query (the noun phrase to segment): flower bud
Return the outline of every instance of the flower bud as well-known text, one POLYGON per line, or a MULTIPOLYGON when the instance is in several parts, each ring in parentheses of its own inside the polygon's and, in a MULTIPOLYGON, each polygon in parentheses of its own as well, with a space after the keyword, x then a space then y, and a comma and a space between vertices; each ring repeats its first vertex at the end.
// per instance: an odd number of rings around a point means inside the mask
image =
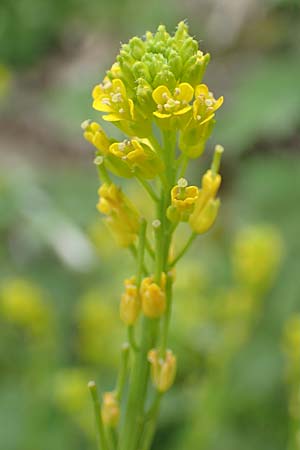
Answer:
POLYGON ((188 35, 188 28, 187 24, 183 21, 180 21, 178 25, 175 33, 174 40, 179 43, 181 43, 188 35))
POLYGON ((189 223, 193 231, 198 234, 202 234, 208 231, 213 225, 216 219, 218 212, 220 204, 220 200, 216 199, 210 198, 201 211, 198 213, 197 203, 196 203, 194 212, 191 215, 189 219, 189 223))
POLYGON ((150 318, 157 318, 161 316, 165 311, 166 306, 165 283, 165 274, 162 274, 161 286, 154 282, 152 277, 148 277, 143 279, 141 285, 140 294, 141 296, 142 308, 144 315, 150 318))
POLYGON ((138 291, 135 280, 135 276, 129 279, 126 279, 124 283, 125 285, 125 293, 122 294, 121 299, 120 308, 120 312, 121 320, 128 326, 132 325, 136 322, 140 309, 140 301, 138 291))
POLYGON ((169 70, 165 69, 157 73, 157 74, 154 79, 153 83, 153 87, 155 88, 161 85, 166 85, 169 89, 173 90, 176 86, 176 79, 173 73, 169 70))
POLYGON ((145 45, 143 41, 139 38, 137 37, 133 37, 129 42, 129 46, 133 57, 138 60, 142 58, 142 57, 145 52, 145 45))
POLYGON ((209 195, 209 196, 214 197, 217 193, 219 189, 221 182, 221 175, 217 173, 214 177, 212 170, 209 170, 203 175, 202 180, 202 187, 203 191, 209 195))
POLYGON ((156 388, 159 392, 166 392, 172 385, 174 381, 176 373, 176 358, 171 350, 167 350, 164 358, 160 357, 158 349, 151 349, 148 354, 148 360, 151 365, 151 374, 153 383, 156 388))
POLYGON ((152 98, 152 90, 151 86, 147 81, 142 78, 138 78, 138 84, 136 90, 136 94, 138 102, 142 109, 143 114, 152 116, 152 113, 155 109, 155 104, 153 99, 152 98))
MULTIPOLYGON (((210 60, 210 55, 208 54, 203 55, 202 52, 199 51, 197 56, 192 64, 190 63, 187 68, 184 72, 183 79, 194 87, 199 84, 202 80, 205 71, 208 64, 210 60)), ((191 59, 192 60, 193 56, 191 59)))
POLYGON ((169 65, 170 69, 176 78, 179 78, 182 70, 183 65, 182 63, 182 59, 179 54, 176 51, 172 50, 174 51, 170 52, 169 59, 169 65))
POLYGON ((189 37, 185 39, 183 44, 181 48, 180 49, 180 53, 182 57, 186 60, 195 54, 197 54, 198 48, 198 43, 191 37, 189 37))
POLYGON ((119 421, 120 414, 120 410, 119 403, 115 396, 114 392, 108 392, 104 393, 103 398, 101 409, 101 414, 103 423, 108 426, 114 428, 116 427, 119 421))
POLYGON ((111 143, 109 139, 99 124, 90 120, 86 120, 81 124, 81 128, 82 128, 84 132, 83 134, 86 140, 88 141, 96 147, 102 155, 108 155, 109 147, 111 143))
POLYGON ((132 72, 134 76, 136 79, 141 78, 149 82, 151 81, 151 78, 149 70, 146 64, 142 62, 138 61, 134 63, 134 64, 132 67, 132 72))

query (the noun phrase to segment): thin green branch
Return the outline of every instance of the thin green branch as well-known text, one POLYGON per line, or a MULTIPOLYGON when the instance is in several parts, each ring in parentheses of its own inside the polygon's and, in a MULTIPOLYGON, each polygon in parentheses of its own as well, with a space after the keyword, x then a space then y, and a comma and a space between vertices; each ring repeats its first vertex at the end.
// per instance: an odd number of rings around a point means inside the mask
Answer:
POLYGON ((138 289, 140 285, 143 272, 144 260, 144 253, 146 241, 146 237, 147 223, 145 219, 142 219, 141 222, 139 234, 139 244, 137 252, 137 266, 136 281, 137 287, 138 289))
POLYGON ((95 381, 91 381, 88 383, 88 387, 90 391, 92 400, 93 402, 95 419, 98 436, 99 449, 102 450, 109 450, 107 445, 104 426, 102 421, 100 404, 98 395, 97 388, 95 381))
POLYGON ((122 345, 121 354, 121 363, 120 367, 117 381, 115 391, 115 396, 118 401, 121 401, 122 399, 126 378, 128 367, 129 350, 129 346, 127 342, 122 345))
POLYGON ((102 160, 101 164, 97 164, 97 169, 99 177, 102 183, 112 184, 112 181, 108 173, 104 164, 104 161, 102 160))
POLYGON ((139 350, 139 347, 136 341, 135 336, 135 329, 133 325, 129 325, 127 328, 128 335, 128 339, 130 344, 130 347, 136 352, 140 351, 139 350))
POLYGON ((142 440, 142 446, 138 449, 141 450, 149 450, 152 443, 155 430, 156 426, 157 419, 159 412, 160 404, 162 396, 162 393, 157 392, 157 393, 152 406, 149 411, 147 415, 147 422, 145 425, 145 429, 144 434, 142 440))
POLYGON ((186 243, 177 255, 169 265, 168 267, 169 269, 173 268, 182 257, 187 251, 197 236, 197 234, 196 233, 192 233, 186 243))
POLYGON ((157 203, 159 200, 158 196, 157 196, 152 187, 149 183, 145 180, 136 172, 135 173, 135 177, 147 192, 154 202, 157 203))

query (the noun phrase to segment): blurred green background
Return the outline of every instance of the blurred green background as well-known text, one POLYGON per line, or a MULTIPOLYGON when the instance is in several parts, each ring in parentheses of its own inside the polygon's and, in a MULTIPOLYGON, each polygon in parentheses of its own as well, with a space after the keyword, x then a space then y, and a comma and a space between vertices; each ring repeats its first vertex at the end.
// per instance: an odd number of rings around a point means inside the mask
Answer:
MULTIPOLYGON (((175 387, 166 396, 154 445, 155 450, 296 450, 295 436, 300 420, 299 375, 300 326, 295 318, 300 312, 300 244, 299 235, 300 213, 300 4, 299 0, 192 0, 182 1, 93 0, 82 2, 78 0, 2 0, 0 4, 0 407, 0 447, 6 450, 91 450, 95 448, 94 429, 86 384, 90 378, 96 378, 103 389, 112 389, 117 368, 119 348, 125 336, 117 313, 123 278, 130 276, 133 266, 129 255, 117 248, 103 226, 96 210, 98 180, 92 162, 94 153, 82 137, 80 123, 87 118, 97 117, 91 107, 91 90, 112 63, 122 42, 164 23, 172 32, 179 20, 186 18, 201 47, 213 55, 204 80, 217 96, 225 95, 225 103, 217 117, 217 126, 207 148, 221 142, 226 148, 223 167, 222 208, 218 223, 208 235, 200 239, 177 269, 177 290, 172 331, 172 347, 179 357, 179 371, 175 387)), ((190 180, 198 181, 209 159, 205 157, 190 168, 190 180)), ((129 186, 133 196, 141 203, 140 192, 129 186)))

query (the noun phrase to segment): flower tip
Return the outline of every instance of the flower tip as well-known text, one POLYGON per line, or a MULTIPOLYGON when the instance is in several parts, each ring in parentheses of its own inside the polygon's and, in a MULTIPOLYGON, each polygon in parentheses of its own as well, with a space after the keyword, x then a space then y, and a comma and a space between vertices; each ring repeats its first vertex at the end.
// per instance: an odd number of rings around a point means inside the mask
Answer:
POLYGON ((154 229, 158 229, 161 225, 161 221, 159 219, 155 219, 154 221, 153 219, 152 225, 154 229))
POLYGON ((94 162, 94 164, 99 166, 103 164, 104 160, 103 156, 99 155, 97 156, 96 157, 93 162, 94 162))
POLYGON ((215 146, 215 153, 216 153, 220 155, 224 152, 224 147, 222 145, 218 144, 215 146))
POLYGON ((90 125, 91 121, 90 119, 88 119, 84 120, 81 124, 81 126, 82 130, 83 130, 85 131, 88 127, 90 125))
POLYGON ((94 380, 90 380, 87 385, 89 389, 94 389, 96 386, 96 384, 94 380))
POLYGON ((186 179, 182 177, 182 178, 179 179, 177 183, 177 184, 180 188, 184 188, 188 186, 188 183, 186 179))

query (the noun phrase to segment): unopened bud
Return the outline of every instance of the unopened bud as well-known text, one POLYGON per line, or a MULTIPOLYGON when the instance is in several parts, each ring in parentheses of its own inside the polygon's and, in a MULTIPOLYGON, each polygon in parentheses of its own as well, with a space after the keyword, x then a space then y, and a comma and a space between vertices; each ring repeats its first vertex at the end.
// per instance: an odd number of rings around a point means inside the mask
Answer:
POLYGON ((165 283, 165 276, 163 273, 162 279, 161 286, 154 282, 152 277, 148 277, 143 279, 141 285, 140 294, 141 296, 142 308, 144 315, 150 318, 157 318, 161 316, 165 312, 166 306, 165 283))
POLYGON ((132 325, 136 322, 140 309, 140 301, 137 287, 135 283, 135 278, 133 277, 124 281, 125 286, 125 293, 123 293, 121 297, 120 310, 120 315, 123 322, 128 326, 132 325))
POLYGON ((220 204, 220 200, 211 198, 207 202, 204 207, 199 214, 196 208, 194 212, 191 215, 189 219, 189 223, 193 231, 198 234, 202 234, 208 231, 213 225, 216 219, 218 212, 220 204))
POLYGON ((148 360, 151 365, 151 374, 153 383, 159 392, 166 392, 172 385, 174 381, 176 373, 176 358, 171 350, 167 350, 164 358, 160 357, 158 349, 152 349, 148 354, 148 360))
POLYGON ((103 398, 101 409, 101 413, 102 419, 104 424, 110 427, 116 427, 119 421, 120 413, 120 409, 119 404, 113 392, 108 392, 104 393, 103 398))

